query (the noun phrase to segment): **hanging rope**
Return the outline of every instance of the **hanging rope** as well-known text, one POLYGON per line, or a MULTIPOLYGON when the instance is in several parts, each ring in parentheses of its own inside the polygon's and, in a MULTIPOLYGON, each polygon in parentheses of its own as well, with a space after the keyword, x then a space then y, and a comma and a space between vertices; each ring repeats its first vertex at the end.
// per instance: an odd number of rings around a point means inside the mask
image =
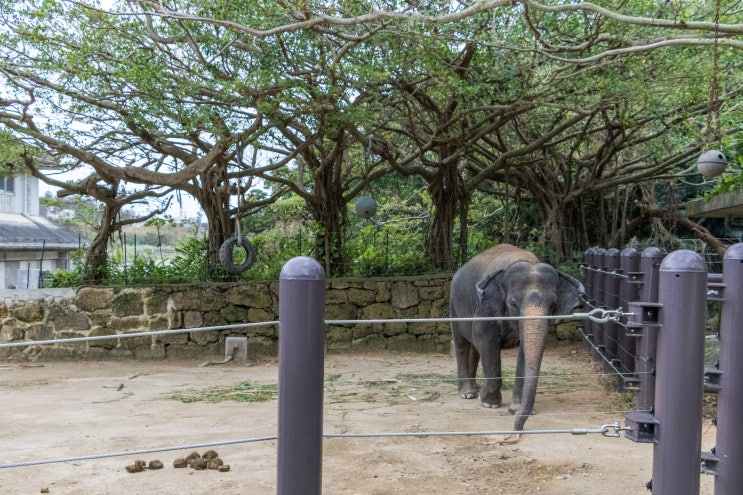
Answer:
POLYGON ((237 187, 237 196, 238 204, 235 216, 235 230, 236 236, 228 238, 224 242, 220 248, 219 255, 220 261, 228 273, 237 274, 247 271, 253 264, 255 260, 255 252, 253 246, 247 239, 242 236, 241 227, 240 215, 243 205, 243 189, 241 181, 237 187), (241 262, 235 262, 235 247, 243 247, 245 259, 241 262))
POLYGON ((721 141, 722 137, 720 115, 720 106, 718 98, 718 89, 719 84, 718 80, 719 62, 719 32, 720 10, 720 0, 716 1, 714 22, 715 24, 713 48, 713 68, 710 83, 709 101, 708 102, 709 109, 707 117, 707 128, 705 144, 705 149, 710 141, 714 140, 719 145, 719 149, 723 149, 721 141), (715 119, 715 128, 713 137, 712 124, 713 114, 715 119))

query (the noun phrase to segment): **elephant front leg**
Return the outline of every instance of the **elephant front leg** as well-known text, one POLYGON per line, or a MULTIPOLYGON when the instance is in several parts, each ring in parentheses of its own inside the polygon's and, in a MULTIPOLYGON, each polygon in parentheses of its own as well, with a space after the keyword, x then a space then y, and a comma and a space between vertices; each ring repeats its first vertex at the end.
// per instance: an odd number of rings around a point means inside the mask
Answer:
POLYGON ((511 405, 509 407, 509 411, 511 414, 515 414, 521 406, 524 380, 524 354, 523 350, 519 345, 519 350, 515 377, 514 382, 511 405))
POLYGON ((501 391, 502 383, 500 350, 496 348, 495 352, 481 355, 485 381, 480 391, 480 399, 483 406, 493 408, 501 407, 502 401, 502 396, 501 391))

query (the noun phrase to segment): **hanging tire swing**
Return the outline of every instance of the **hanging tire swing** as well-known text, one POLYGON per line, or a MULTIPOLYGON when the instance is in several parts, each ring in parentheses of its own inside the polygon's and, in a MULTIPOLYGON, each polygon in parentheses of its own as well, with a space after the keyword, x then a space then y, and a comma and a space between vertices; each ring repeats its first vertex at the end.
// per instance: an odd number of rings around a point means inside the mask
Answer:
POLYGON ((239 184, 237 189, 238 199, 238 208, 235 217, 236 226, 235 231, 237 235, 226 239, 221 246, 219 252, 219 258, 226 271, 231 274, 239 274, 245 272, 252 266, 255 261, 255 251, 252 245, 247 238, 243 237, 241 231, 241 224, 239 215, 242 204, 242 184, 239 184), (244 258, 240 263, 235 262, 236 248, 244 250, 244 258))
POLYGON ((220 248, 219 255, 220 261, 228 273, 237 274, 245 272, 252 266, 255 261, 255 252, 253 247, 247 238, 231 237, 224 241, 220 248), (234 262, 236 248, 240 247, 245 251, 245 259, 239 263, 234 262))

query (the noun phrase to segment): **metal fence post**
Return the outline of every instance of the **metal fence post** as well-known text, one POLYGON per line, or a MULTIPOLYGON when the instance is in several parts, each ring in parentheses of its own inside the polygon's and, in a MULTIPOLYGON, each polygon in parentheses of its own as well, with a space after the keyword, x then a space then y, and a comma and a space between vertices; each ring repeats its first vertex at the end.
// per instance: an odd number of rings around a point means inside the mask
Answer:
MULTIPOLYGON (((594 280, 594 295, 596 307, 606 309, 604 298, 605 291, 604 291, 606 275, 604 271, 605 267, 604 261, 606 250, 602 248, 597 248, 594 254, 594 258, 596 270, 594 280)), ((592 332, 594 346, 591 351, 591 356, 594 361, 603 360, 603 354, 605 350, 604 345, 604 329, 603 325, 592 325, 592 332)))
POLYGON ((715 456, 718 461, 716 468, 717 475, 714 486, 714 495, 731 495, 740 494, 743 487, 743 401, 743 243, 738 243, 728 248, 724 257, 723 264, 724 301, 722 305, 720 337, 720 349, 719 364, 721 373, 720 378, 717 409, 717 426, 715 456))
POLYGON ((324 368, 325 303, 326 281, 322 267, 313 258, 297 257, 288 261, 282 269, 279 282, 279 376, 277 495, 315 495, 321 493, 322 476, 323 394, 324 368))
MULTIPOLYGON (((606 251, 604 258, 604 263, 607 273, 605 277, 604 309, 617 309, 619 305, 619 294, 620 278, 617 273, 620 267, 620 251, 616 248, 611 248, 606 251)), ((604 370, 611 372, 617 367, 619 326, 614 322, 608 322, 605 326, 603 341, 606 351, 606 360, 604 364, 604 370)))
MULTIPOLYGON (((584 273, 584 280, 585 296, 587 303, 590 307, 585 310, 591 310, 595 304, 595 288, 594 284, 596 267, 594 259, 596 248, 590 248, 585 252, 584 273)), ((584 331, 584 338, 583 342, 585 351, 590 353, 592 348, 593 338, 593 322, 587 318, 582 324, 584 331)))
MULTIPOLYGON (((639 382, 639 388, 637 400, 637 410, 646 412, 651 411, 655 402, 655 377, 657 342, 657 325, 650 324, 638 327, 639 345, 638 354, 636 362, 636 371, 639 382)), ((640 271, 636 274, 630 274, 630 278, 639 284, 639 296, 640 310, 654 312, 652 306, 658 306, 659 277, 659 267, 664 255, 658 247, 649 247, 642 251, 640 262, 640 271)))
MULTIPOLYGON (((630 275, 638 271, 640 264, 640 253, 634 248, 627 248, 621 251, 620 258, 620 270, 622 277, 620 281, 619 298, 619 306, 627 310, 630 302, 638 300, 639 292, 637 285, 630 282, 630 275)), ((627 322, 627 318, 623 317, 621 321, 619 339, 618 357, 620 364, 619 368, 624 375, 621 384, 623 391, 629 386, 636 383, 636 379, 630 380, 627 375, 634 373, 635 369, 636 338, 628 332, 623 329, 627 322)))
POLYGON ((652 492, 657 495, 698 495, 700 484, 700 464, 702 409, 704 388, 704 348, 707 301, 707 269, 704 259, 697 253, 687 250, 679 250, 667 255, 660 266, 659 301, 662 307, 658 337, 655 415, 658 424, 654 446, 652 492))

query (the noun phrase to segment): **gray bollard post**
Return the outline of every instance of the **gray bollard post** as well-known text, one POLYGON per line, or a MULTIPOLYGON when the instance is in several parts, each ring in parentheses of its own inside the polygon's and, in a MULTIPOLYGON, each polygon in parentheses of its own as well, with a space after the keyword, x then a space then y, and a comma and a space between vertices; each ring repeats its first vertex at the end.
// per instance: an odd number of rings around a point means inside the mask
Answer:
POLYGON ((701 429, 704 386, 704 347, 707 304, 707 269, 703 258, 692 250, 678 250, 666 256, 660 266, 659 299, 661 306, 661 326, 658 333, 655 415, 658 425, 654 447, 652 489, 653 495, 698 495, 700 486, 701 429))
POLYGON ((724 299, 721 316, 719 365, 722 373, 720 377, 717 411, 717 430, 715 456, 718 460, 716 468, 717 475, 714 486, 714 495, 739 495, 743 487, 743 446, 740 442, 743 438, 743 277, 743 243, 738 243, 728 248, 725 254, 723 264, 724 299))
MULTIPOLYGON (((594 278, 594 288, 595 306, 599 308, 607 309, 605 302, 605 280, 606 278, 604 261, 606 250, 602 248, 598 248, 594 254, 594 259, 597 271, 594 278)), ((592 333, 594 346, 591 351, 591 358, 595 361, 603 361, 605 352, 604 329, 603 325, 599 324, 592 326, 593 331, 592 333)))
MULTIPOLYGON (((650 411, 655 402, 655 378, 657 343, 657 328, 653 325, 647 325, 640 328, 639 334, 640 338, 636 368, 637 375, 640 382, 636 408, 640 411, 650 411)), ((647 247, 641 255, 639 278, 640 286, 640 298, 639 302, 652 305, 658 303, 659 269, 664 254, 658 247, 647 247)))
MULTIPOLYGON (((590 306, 584 309, 590 312, 595 301, 594 297, 595 289, 593 281, 595 277, 595 266, 594 258, 595 248, 589 248, 585 253, 585 259, 584 263, 585 267, 583 284, 585 289, 585 298, 590 306)), ((584 336, 583 346, 585 351, 590 353, 593 340, 593 330, 591 320, 586 319, 582 324, 584 336)))
MULTIPOLYGON (((626 312, 629 307, 629 303, 637 300, 639 296, 639 292, 637 284, 631 283, 629 279, 630 274, 636 273, 640 265, 640 253, 634 248, 627 248, 621 251, 620 258, 620 267, 622 278, 620 282, 620 296, 619 305, 626 312)), ((637 383, 636 379, 628 375, 635 373, 635 368, 636 338, 624 329, 628 319, 627 317, 622 317, 620 329, 619 342, 618 358, 620 362, 620 370, 623 374, 623 380, 621 384, 622 391, 637 383)))
POLYGON ((287 262, 281 270, 279 285, 279 380, 278 427, 277 495, 315 495, 321 493, 322 476, 323 402, 325 314, 326 279, 322 268, 318 262, 309 257, 295 257, 287 262))
MULTIPOLYGON (((605 277, 605 289, 604 300, 605 308, 613 310, 618 309, 620 298, 619 290, 620 284, 620 277, 616 274, 620 267, 620 250, 616 248, 611 248, 606 251, 604 258, 604 263, 607 273, 605 277)), ((619 326, 614 322, 607 322, 605 326, 603 338, 607 361, 604 362, 604 371, 611 373, 618 366, 619 340, 619 326)))

